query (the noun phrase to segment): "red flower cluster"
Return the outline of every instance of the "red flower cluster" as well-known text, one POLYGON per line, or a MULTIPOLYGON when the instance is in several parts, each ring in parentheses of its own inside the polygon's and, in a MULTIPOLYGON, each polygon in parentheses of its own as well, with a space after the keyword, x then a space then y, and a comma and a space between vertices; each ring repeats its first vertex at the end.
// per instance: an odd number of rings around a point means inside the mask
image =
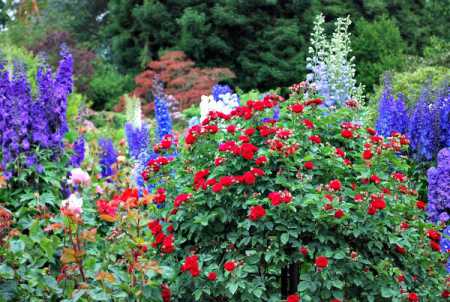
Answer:
POLYGON ((113 200, 109 202, 105 200, 101 199, 96 202, 97 210, 100 215, 107 215, 115 218, 120 202, 121 201, 117 199, 113 199, 113 200))
POLYGON ((290 110, 295 113, 302 113, 304 109, 304 106, 302 104, 296 103, 298 104, 294 104, 289 106, 289 110, 290 110))
POLYGON ((269 200, 270 198, 271 203, 273 206, 277 206, 281 204, 282 203, 288 203, 292 201, 292 195, 289 191, 285 190, 284 191, 272 192, 271 191, 268 195, 269 200))
POLYGON ((385 202, 383 194, 378 195, 374 194, 370 195, 371 201, 369 205, 368 212, 369 215, 375 215, 378 210, 382 210, 386 208, 386 202, 385 202))
POLYGON ((164 253, 168 254, 172 253, 175 249, 174 245, 173 244, 174 238, 174 234, 170 234, 166 236, 162 230, 162 226, 159 221, 160 220, 153 220, 148 223, 148 227, 151 231, 155 239, 152 243, 152 248, 156 248, 161 245, 161 251, 164 253))
POLYGON ((192 256, 190 256, 186 257, 185 261, 181 267, 181 271, 184 272, 189 270, 193 278, 199 276, 200 272, 198 264, 198 256, 194 255, 192 256))
POLYGON ((208 280, 212 281, 216 281, 217 277, 217 273, 213 272, 209 272, 211 273, 208 273, 207 278, 208 280))
POLYGON ((174 201, 174 207, 177 208, 183 203, 185 202, 192 197, 192 194, 191 194, 184 193, 177 196, 174 201))
POLYGON ((439 242, 441 237, 441 235, 438 231, 431 229, 427 231, 427 235, 430 240, 430 247, 434 250, 439 252, 441 251, 439 242))
POLYGON ((250 220, 255 221, 265 216, 266 214, 266 212, 263 206, 259 205, 255 205, 257 206, 252 206, 250 209, 249 214, 248 216, 250 220))
POLYGON ((141 173, 141 175, 146 182, 149 178, 150 173, 155 173, 160 171, 161 167, 166 165, 170 163, 173 159, 174 158, 169 158, 162 156, 157 157, 159 158, 149 160, 146 165, 146 169, 141 173))
POLYGON ((164 188, 159 188, 156 190, 156 194, 154 196, 153 201, 157 204, 161 204, 165 202, 166 198, 166 192, 164 188))

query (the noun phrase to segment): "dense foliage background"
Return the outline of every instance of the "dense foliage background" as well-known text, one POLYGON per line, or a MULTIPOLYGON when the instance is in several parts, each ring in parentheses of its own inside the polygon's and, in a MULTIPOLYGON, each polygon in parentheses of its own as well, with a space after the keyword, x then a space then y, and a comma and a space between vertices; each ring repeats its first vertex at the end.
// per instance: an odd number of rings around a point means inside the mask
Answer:
POLYGON ((78 76, 77 89, 84 90, 100 106, 117 99, 120 94, 129 91, 131 86, 129 79, 138 73, 151 61, 159 58, 162 52, 169 49, 181 50, 201 67, 229 67, 237 76, 233 82, 243 89, 257 88, 263 90, 289 85, 306 75, 305 60, 308 47, 308 34, 312 29, 313 17, 322 11, 327 22, 349 14, 354 22, 350 29, 353 35, 352 44, 356 58, 358 79, 371 92, 373 86, 378 83, 382 73, 387 70, 404 71, 415 57, 433 57, 428 46, 439 45, 435 50, 446 54, 448 67, 449 32, 446 28, 450 7, 443 1, 436 0, 361 1, 279 1, 275 0, 253 1, 224 0, 216 1, 144 1, 104 0, 100 1, 78 0, 23 0, 10 3, 1 3, 0 26, 8 29, 6 36, 17 45, 23 46, 34 51, 43 50, 55 58, 55 51, 44 46, 51 37, 58 37, 78 50, 76 56, 83 56, 83 61, 78 60, 75 67, 77 73, 77 65, 85 67, 78 76), (116 87, 107 94, 100 82, 116 87), (92 69, 94 56, 103 63, 92 69), (90 86, 85 83, 90 78, 94 79, 90 86))

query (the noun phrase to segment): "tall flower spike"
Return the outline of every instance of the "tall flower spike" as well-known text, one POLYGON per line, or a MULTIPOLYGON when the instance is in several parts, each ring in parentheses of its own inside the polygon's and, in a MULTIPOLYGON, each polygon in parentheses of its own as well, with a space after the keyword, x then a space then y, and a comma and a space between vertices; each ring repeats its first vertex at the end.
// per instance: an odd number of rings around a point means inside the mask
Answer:
POLYGON ((71 158, 71 165, 76 168, 80 167, 83 161, 84 161, 85 153, 85 140, 83 136, 81 136, 74 142, 73 149, 74 153, 71 158))
POLYGON ((428 181, 428 203, 427 210, 428 216, 432 222, 437 223, 443 222, 446 223, 450 220, 450 191, 447 189, 450 188, 450 148, 445 148, 440 150, 437 157, 437 167, 430 168, 427 173, 428 181))
POLYGON ((164 136, 172 134, 172 123, 170 115, 166 101, 166 95, 164 94, 163 85, 158 76, 153 79, 153 93, 155 105, 155 117, 157 125, 156 134, 158 141, 161 141, 164 136))
POLYGON ((391 135, 394 117, 394 99, 392 94, 392 90, 390 76, 386 73, 384 81, 384 89, 382 94, 379 100, 378 117, 376 124, 376 129, 379 134, 387 137, 391 135))
POLYGON ((99 145, 101 149, 100 158, 99 162, 101 167, 101 176, 104 178, 110 176, 112 176, 114 173, 112 166, 117 160, 118 154, 114 147, 113 143, 111 139, 107 139, 101 138, 99 141, 99 145))

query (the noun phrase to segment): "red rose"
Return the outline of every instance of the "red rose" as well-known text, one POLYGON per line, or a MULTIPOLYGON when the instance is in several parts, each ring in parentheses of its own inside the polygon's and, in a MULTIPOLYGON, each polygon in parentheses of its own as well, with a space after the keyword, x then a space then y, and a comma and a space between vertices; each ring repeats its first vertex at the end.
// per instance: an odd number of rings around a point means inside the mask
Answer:
POLYGON ((271 192, 268 194, 268 198, 271 200, 271 204, 274 206, 278 206, 282 202, 281 193, 279 192, 271 192))
POLYGON ((376 130, 372 128, 368 128, 366 129, 369 134, 371 135, 375 135, 376 134, 376 130))
POLYGON ((295 113, 299 113, 303 112, 304 108, 304 106, 300 104, 295 104, 291 105, 289 109, 293 112, 295 113))
POLYGON ((265 216, 266 214, 266 212, 263 206, 259 205, 255 205, 257 206, 252 206, 250 209, 249 214, 248 216, 250 220, 255 221, 265 216))
POLYGON ((302 253, 302 255, 305 257, 308 255, 309 251, 307 247, 303 246, 298 250, 302 253))
POLYGON ((226 261, 224 265, 224 269, 229 272, 232 272, 236 267, 236 263, 233 261, 226 261))
POLYGON ((225 158, 219 157, 215 159, 215 166, 218 166, 224 162, 225 158))
POLYGON ((255 160, 255 164, 258 165, 262 165, 266 163, 268 161, 266 156, 261 156, 259 157, 255 160))
POLYGON ((437 242, 433 240, 430 240, 430 247, 434 250, 439 252, 441 251, 440 244, 437 242))
POLYGON ((186 144, 191 145, 195 143, 196 142, 196 138, 192 133, 188 133, 185 139, 186 144))
POLYGON ((293 295, 289 295, 287 298, 286 302, 299 302, 300 300, 300 296, 297 294, 291 294, 293 295))
POLYGON ((401 229, 404 230, 408 229, 409 228, 409 224, 406 222, 402 222, 400 225, 401 229))
POLYGON ((422 209, 422 210, 425 209, 426 205, 426 203, 422 201, 419 200, 418 202, 417 200, 416 204, 417 208, 422 209))
POLYGON ((335 152, 338 157, 344 157, 346 154, 342 149, 338 148, 337 149, 336 147, 335 152))
POLYGON ((186 258, 182 266, 181 265, 181 270, 182 272, 189 271, 193 277, 197 277, 200 273, 199 267, 198 264, 198 256, 194 255, 192 256, 190 256, 186 257, 186 258))
POLYGON ((310 129, 314 128, 314 126, 313 122, 307 119, 305 119, 304 118, 303 123, 306 127, 310 129))
POLYGON ((329 187, 333 190, 338 191, 342 188, 342 185, 340 181, 336 179, 335 180, 331 180, 329 183, 329 187))
POLYGON ((314 169, 314 165, 313 162, 309 161, 308 161, 304 163, 304 167, 309 170, 310 170, 314 169))
POLYGON ((326 268, 328 265, 328 261, 327 257, 323 256, 317 256, 315 260, 315 264, 318 268, 323 269, 321 268, 326 268))
POLYGON ((377 175, 373 175, 370 177, 370 181, 376 184, 378 184, 382 181, 381 180, 377 175))
POLYGON ((335 299, 337 298, 333 299, 329 302, 343 302, 339 299, 335 299))
POLYGON ((408 296, 408 301, 413 302, 418 302, 419 300, 419 296, 415 293, 409 293, 408 296))
POLYGON ((165 284, 161 284, 161 295, 163 302, 170 302, 171 300, 171 292, 169 287, 165 284))
POLYGON ((212 186, 212 191, 216 193, 218 193, 222 191, 223 189, 223 185, 221 183, 217 183, 212 186))
POLYGON ((363 159, 368 160, 372 158, 373 156, 373 152, 372 154, 371 150, 365 150, 362 155, 363 159))
POLYGON ((236 130, 236 125, 228 125, 226 129, 228 133, 234 134, 236 130))
POLYGON ((319 144, 321 143, 321 139, 320 136, 316 135, 313 135, 309 137, 309 140, 313 142, 314 143, 319 144))
POLYGON ((345 138, 349 138, 347 139, 353 138, 353 135, 352 131, 351 131, 347 129, 343 129, 341 132, 341 136, 345 138))
POLYGON ((245 184, 250 185, 254 184, 256 180, 256 179, 253 173, 249 172, 245 172, 243 176, 243 180, 245 184))
POLYGON ((450 296, 450 291, 446 290, 444 290, 441 295, 441 297, 445 298, 449 298, 450 296))
POLYGON ((161 143, 162 148, 167 149, 169 149, 171 146, 171 141, 169 140, 162 140, 161 143))
POLYGON ((441 236, 439 232, 435 230, 431 229, 427 231, 427 236, 431 239, 438 241, 439 241, 441 236))
POLYGON ((405 281, 405 279, 404 275, 399 275, 397 278, 397 282, 400 282, 398 283, 403 282, 405 281))
POLYGON ((345 213, 344 212, 343 210, 340 209, 336 210, 336 211, 334 216, 339 219, 343 217, 345 213))
POLYGON ((403 247, 399 245, 396 245, 396 248, 395 248, 397 252, 401 254, 405 254, 406 253, 406 249, 403 247))
POLYGON ((217 278, 217 273, 213 272, 209 272, 207 276, 208 280, 213 281, 215 281, 217 278))
POLYGON ((254 155, 254 154, 258 149, 257 147, 252 144, 248 143, 243 143, 240 150, 241 156, 245 159, 249 160, 253 159, 254 155))
POLYGON ((255 132, 256 130, 253 128, 249 128, 244 131, 245 135, 250 136, 252 136, 255 132))

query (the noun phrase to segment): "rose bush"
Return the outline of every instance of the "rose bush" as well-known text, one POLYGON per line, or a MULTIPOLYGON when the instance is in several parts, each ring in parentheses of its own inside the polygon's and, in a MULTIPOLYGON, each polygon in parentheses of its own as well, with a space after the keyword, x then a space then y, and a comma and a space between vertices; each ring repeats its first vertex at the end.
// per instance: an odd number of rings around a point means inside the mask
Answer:
MULTIPOLYGON (((159 213, 158 228, 173 230, 173 246, 168 253, 160 250, 160 262, 176 266, 178 273, 164 289, 166 296, 170 292, 173 301, 280 301, 280 293, 290 301, 338 301, 438 301, 446 285, 445 262, 434 235, 438 228, 426 222, 424 210, 426 204, 418 199, 412 180, 407 178, 409 166, 400 153, 408 144, 408 140, 400 135, 384 138, 357 122, 358 110, 354 101, 335 111, 321 108, 321 98, 303 99, 303 94, 294 94, 287 100, 272 94, 259 101, 250 101, 227 114, 213 112, 200 124, 189 129, 186 135, 185 147, 174 164, 177 172, 175 180, 176 187, 166 191, 164 206, 159 213), (279 119, 273 120, 275 108, 280 108, 279 119)), ((157 242, 159 234, 150 226, 157 242)), ((158 170, 145 171, 147 177, 158 170)))

